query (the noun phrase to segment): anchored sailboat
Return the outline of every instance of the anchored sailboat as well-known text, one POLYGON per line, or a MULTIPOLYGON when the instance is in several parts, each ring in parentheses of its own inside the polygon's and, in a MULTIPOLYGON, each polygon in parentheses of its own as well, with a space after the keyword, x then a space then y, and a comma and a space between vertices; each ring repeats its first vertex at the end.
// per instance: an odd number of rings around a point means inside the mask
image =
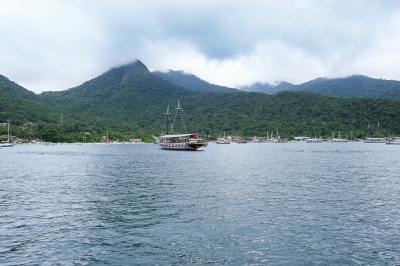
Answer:
POLYGON ((0 147, 12 147, 15 145, 12 143, 10 143, 10 125, 8 121, 7 120, 8 128, 8 138, 7 142, 2 143, 1 142, 0 147))
POLYGON ((334 136, 334 132, 333 131, 333 135, 332 139, 329 140, 329 142, 347 142, 347 139, 344 139, 340 138, 340 130, 339 133, 339 138, 335 138, 334 136))
POLYGON ((170 127, 170 119, 169 106, 167 107, 166 118, 166 130, 165 135, 161 136, 158 143, 161 149, 178 150, 196 150, 206 145, 205 144, 204 141, 200 140, 197 133, 186 134, 180 134, 182 125, 185 129, 185 133, 186 129, 182 117, 182 108, 181 109, 179 99, 178 104, 176 118, 174 122, 170 127), (176 130, 177 134, 171 134, 176 130))
POLYGON ((222 138, 217 138, 219 139, 215 142, 218 144, 230 144, 230 140, 225 136, 225 131, 224 133, 224 137, 222 138))

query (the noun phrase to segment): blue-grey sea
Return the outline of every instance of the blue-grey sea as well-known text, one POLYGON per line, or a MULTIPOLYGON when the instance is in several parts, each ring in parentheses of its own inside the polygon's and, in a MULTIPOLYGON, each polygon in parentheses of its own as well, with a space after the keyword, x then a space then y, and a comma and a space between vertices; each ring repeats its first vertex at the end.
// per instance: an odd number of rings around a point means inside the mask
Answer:
POLYGON ((341 143, 256 143, 220 145, 212 143, 202 151, 191 152, 162 150, 155 144, 115 145, 22 145, 0 149, 0 265, 244 265, 400 265, 400 146, 357 142, 341 143))

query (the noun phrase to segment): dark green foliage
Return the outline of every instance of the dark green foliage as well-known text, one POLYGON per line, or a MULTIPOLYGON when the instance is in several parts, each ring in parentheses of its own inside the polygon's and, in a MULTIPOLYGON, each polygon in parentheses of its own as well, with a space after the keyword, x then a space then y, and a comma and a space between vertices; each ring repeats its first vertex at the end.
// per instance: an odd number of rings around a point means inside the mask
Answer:
POLYGON ((70 122, 79 121, 82 125, 86 125, 96 128, 97 131, 114 130, 137 131, 146 128, 146 130, 160 130, 162 123, 158 116, 163 113, 168 103, 168 99, 178 99, 193 92, 167 82, 151 74, 145 66, 139 61, 129 65, 115 68, 100 76, 77 87, 61 92, 45 92, 40 95, 43 102, 51 105, 64 114, 65 120, 70 122))
POLYGON ((56 118, 56 114, 52 108, 40 102, 40 97, 34 93, 29 91, 15 83, 5 77, 0 75, 0 123, 3 123, 10 119, 10 123, 20 125, 29 121, 35 121, 54 122, 56 118))
POLYGON ((400 99, 400 81, 391 80, 375 79, 360 75, 355 75, 345 78, 338 78, 332 79, 324 78, 320 78, 304 83, 297 85, 293 85, 289 83, 282 82, 275 86, 268 84, 264 84, 256 83, 250 86, 240 88, 247 91, 257 91, 269 94, 272 94, 281 91, 290 91, 309 92, 318 93, 326 95, 345 97, 383 98, 400 99))
POLYGON ((400 99, 400 82, 392 80, 375 79, 360 75, 350 76, 352 77, 334 79, 320 78, 299 85, 292 88, 293 91, 300 91, 313 92, 330 95, 345 97, 356 97, 379 98, 389 98, 400 99))
POLYGON ((182 71, 174 71, 170 70, 167 72, 162 72, 158 71, 152 72, 152 74, 161 78, 171 83, 184 88, 196 91, 205 92, 240 92, 240 90, 212 84, 200 79, 194 75, 190 74, 187 74, 182 71))
POLYGON ((396 100, 353 98, 344 98, 324 96, 319 94, 292 92, 281 92, 274 95, 267 95, 260 93, 253 93, 214 95, 207 94, 197 99, 185 100, 184 108, 192 113, 196 112, 196 117, 192 115, 189 120, 197 119, 198 123, 196 131, 202 132, 204 128, 214 135, 225 132, 233 135, 237 132, 244 136, 260 135, 265 136, 267 132, 279 130, 280 135, 287 137, 299 135, 314 136, 314 135, 328 137, 334 132, 341 131, 341 136, 350 138, 351 136, 360 138, 372 135, 386 136, 390 133, 400 135, 400 101, 396 100), (380 125, 378 128, 378 120, 380 125))
MULTIPOLYGON (((113 69, 77 87, 59 92, 44 92, 38 96, 3 78, 0 83, 1 99, 1 123, 10 118, 13 134, 21 137, 32 138, 37 137, 54 142, 99 141, 108 131, 110 139, 124 141, 134 138, 139 138, 150 142, 154 141, 152 135, 158 135, 163 127, 166 109, 169 104, 173 120, 178 99, 181 101, 187 132, 197 132, 205 136, 214 138, 225 133, 229 135, 254 136, 266 136, 267 132, 276 134, 277 129, 282 137, 292 137, 297 135, 330 137, 333 131, 337 135, 339 130, 342 137, 355 138, 375 136, 400 135, 400 100, 364 98, 343 98, 303 92, 281 92, 271 95, 254 92, 228 93, 220 92, 202 92, 190 90, 177 86, 154 75, 139 61, 132 64, 113 69)), ((6 127, 2 126, 0 132, 4 133, 6 127)))

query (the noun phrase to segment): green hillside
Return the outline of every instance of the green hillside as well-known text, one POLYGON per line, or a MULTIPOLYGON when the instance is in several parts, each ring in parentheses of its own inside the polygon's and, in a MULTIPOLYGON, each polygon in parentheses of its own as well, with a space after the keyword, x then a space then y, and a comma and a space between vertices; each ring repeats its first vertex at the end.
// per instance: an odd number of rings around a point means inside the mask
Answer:
MULTIPOLYGON (((195 109, 198 123, 192 128, 196 131, 210 133, 215 135, 225 131, 230 134, 237 132, 243 135, 250 136, 255 135, 259 136, 278 129, 281 135, 287 137, 299 135, 313 135, 329 137, 334 132, 341 131, 341 135, 349 138, 353 135, 360 138, 372 135, 386 136, 390 134, 400 134, 400 101, 396 100, 358 98, 347 98, 331 97, 318 94, 295 92, 282 92, 272 95, 267 95, 260 93, 226 94, 222 96, 208 94, 184 104, 193 114, 195 109), (378 128, 378 120, 380 125, 378 128)), ((196 118, 192 115, 190 121, 196 118)))
MULTIPOLYGON (((317 93, 295 92, 281 92, 271 95, 254 92, 228 93, 220 92, 202 92, 186 89, 173 84, 152 74, 142 62, 138 61, 131 64, 111 69, 101 75, 74 88, 59 92, 45 92, 37 96, 14 83, 7 82, 9 94, 2 93, 1 100, 7 102, 9 108, 1 109, 5 119, 12 119, 15 133, 25 121, 39 124, 36 135, 46 140, 57 141, 78 141, 84 138, 90 141, 98 140, 108 131, 111 139, 141 138, 151 142, 151 135, 158 135, 163 128, 164 114, 169 104, 173 118, 178 99, 180 99, 187 131, 200 133, 211 138, 215 138, 224 132, 230 135, 253 136, 266 136, 267 132, 279 130, 281 137, 292 137, 297 135, 329 137, 332 133, 340 131, 342 137, 355 137, 400 135, 400 100, 349 97, 345 98, 328 96, 317 93), (24 106, 31 106, 27 110, 24 106)), ((26 134, 20 130, 18 134, 26 134)))
POLYGON ((282 135, 288 136, 301 135, 316 135, 329 136, 334 131, 341 131, 342 136, 350 135, 353 130, 355 136, 362 137, 371 134, 387 135, 389 131, 393 133, 400 132, 399 124, 395 118, 400 116, 400 101, 379 99, 347 98, 330 97, 317 94, 297 92, 284 92, 273 95, 268 95, 261 93, 224 93, 212 92, 206 93, 188 90, 170 83, 150 73, 144 64, 138 61, 129 65, 113 69, 96 78, 81 85, 63 92, 42 93, 42 100, 69 115, 70 125, 79 123, 78 128, 84 127, 88 130, 104 131, 108 129, 136 132, 140 130, 148 131, 154 134, 158 134, 162 128, 165 110, 168 104, 173 112, 179 98, 181 101, 188 130, 215 136, 225 131, 230 134, 257 135, 263 135, 278 128, 282 135), (380 128, 373 128, 380 120, 380 128))
MULTIPOLYGON (((40 101, 40 97, 34 93, 25 89, 14 82, 5 77, 0 74, 0 123, 6 123, 8 119, 12 126, 12 132, 22 134, 31 135, 38 130, 39 124, 46 124, 55 122, 58 116, 53 109, 40 101), (24 126, 25 131, 16 131, 17 125, 21 127, 24 126), (35 126, 27 122, 36 122, 35 126)), ((7 130, 4 126, 0 128, 0 134, 6 134, 7 130)))
POLYGON ((293 85, 289 83, 282 82, 275 86, 276 85, 257 83, 240 88, 246 91, 261 92, 271 94, 281 91, 292 91, 307 92, 320 93, 326 95, 345 97, 381 98, 385 98, 400 99, 400 81, 390 80, 376 79, 360 75, 356 75, 344 78, 336 78, 332 79, 324 78, 319 78, 297 85, 293 85))
POLYGON ((170 70, 167 72, 155 71, 151 73, 171 83, 181 87, 196 91, 205 92, 240 92, 240 90, 226 87, 212 84, 200 79, 192 74, 187 74, 182 71, 174 71, 170 70))
POLYGON ((321 78, 310 81, 293 87, 292 90, 296 91, 313 92, 343 97, 356 97, 379 98, 387 98, 400 99, 400 81, 391 80, 375 79, 360 75, 356 75, 350 77, 333 79, 321 78))
POLYGON ((145 65, 139 61, 137 61, 131 64, 112 69, 101 75, 77 87, 59 92, 45 92, 40 95, 42 102, 50 105, 63 114, 64 120, 64 129, 68 131, 72 131, 78 128, 90 132, 105 132, 108 130, 129 132, 148 131, 155 131, 160 129, 163 122, 159 115, 164 112, 167 105, 172 103, 176 104, 176 99, 182 98, 194 92, 177 86, 167 82, 151 74, 145 65))

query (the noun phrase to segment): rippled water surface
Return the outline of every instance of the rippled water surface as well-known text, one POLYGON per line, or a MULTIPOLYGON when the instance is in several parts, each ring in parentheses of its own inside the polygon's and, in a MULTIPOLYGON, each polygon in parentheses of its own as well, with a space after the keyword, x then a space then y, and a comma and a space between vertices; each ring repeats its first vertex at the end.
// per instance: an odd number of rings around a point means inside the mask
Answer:
POLYGON ((332 143, 310 144, 305 143, 255 144, 248 143, 224 145, 211 144, 202 151, 192 152, 160 150, 156 145, 58 145, 54 146, 26 145, 0 149, 0 265, 186 265, 190 264, 257 265, 400 265, 400 147, 381 144, 347 143, 332 143))

